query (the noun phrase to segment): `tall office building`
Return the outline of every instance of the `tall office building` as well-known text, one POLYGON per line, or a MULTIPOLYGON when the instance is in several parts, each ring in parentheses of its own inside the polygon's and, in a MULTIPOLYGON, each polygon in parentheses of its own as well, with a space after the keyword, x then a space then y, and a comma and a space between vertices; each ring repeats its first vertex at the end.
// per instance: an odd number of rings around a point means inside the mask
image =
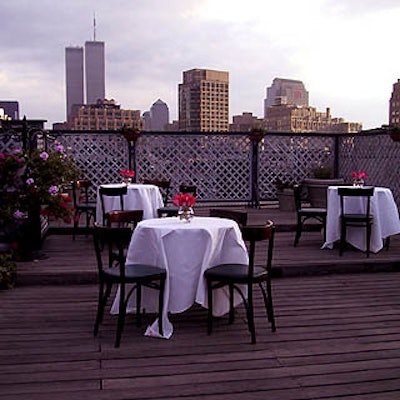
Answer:
POLYGON ((399 78, 397 82, 393 84, 393 89, 390 100, 389 105, 389 125, 399 125, 400 123, 400 80, 399 78))
POLYGON ((96 41, 86 41, 84 50, 81 46, 73 47, 67 47, 65 55, 66 59, 66 95, 67 99, 66 106, 66 116, 68 121, 76 112, 79 107, 84 104, 96 104, 98 100, 105 100, 105 65, 104 42, 96 41), (84 88, 86 83, 86 102, 84 88))
POLYGON ((98 100, 105 100, 105 61, 104 42, 100 41, 85 41, 85 67, 86 89, 86 104, 96 104, 98 100))
POLYGON ((275 105, 290 105, 303 106, 308 107, 309 103, 308 93, 305 88, 303 83, 301 81, 289 79, 275 78, 271 86, 267 88, 267 96, 264 102, 264 117, 268 117, 268 108, 275 105))
POLYGON ((71 114, 73 110, 73 105, 80 105, 84 104, 84 76, 83 47, 68 47, 65 49, 66 67, 66 115, 67 119, 71 114))
POLYGON ((203 69, 194 69, 183 72, 183 83, 179 84, 179 131, 200 131, 204 132, 221 131, 229 131, 229 73, 224 71, 219 71, 203 69))
POLYGON ((164 131, 169 122, 169 110, 167 104, 160 99, 159 99, 151 106, 150 110, 151 130, 154 131, 164 131))

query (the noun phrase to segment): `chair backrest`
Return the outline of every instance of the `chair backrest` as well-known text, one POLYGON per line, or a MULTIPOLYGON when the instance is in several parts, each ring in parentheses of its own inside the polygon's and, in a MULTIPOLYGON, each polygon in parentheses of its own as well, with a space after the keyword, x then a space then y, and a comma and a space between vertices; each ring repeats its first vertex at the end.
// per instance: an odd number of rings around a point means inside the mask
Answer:
POLYGON ((338 187, 338 194, 340 197, 340 207, 342 216, 346 214, 346 206, 345 197, 360 197, 364 199, 364 212, 356 213, 351 214, 358 214, 367 218, 370 216, 370 200, 374 193, 374 187, 338 187))
POLYGON ((82 203, 87 204, 91 201, 95 201, 90 199, 90 196, 89 191, 92 186, 92 182, 90 180, 86 180, 82 179, 83 180, 77 180, 72 182, 72 191, 74 207, 76 208, 78 205, 82 203))
POLYGON ((255 263, 255 255, 256 243, 263 241, 267 241, 267 247, 266 270, 271 274, 273 252, 275 231, 276 229, 275 225, 272 221, 268 220, 265 225, 259 226, 247 225, 242 228, 242 236, 244 241, 249 243, 249 276, 250 278, 253 274, 255 263))
POLYGON ((132 230, 130 228, 122 227, 111 227, 105 226, 95 223, 93 233, 94 243, 98 272, 101 276, 104 272, 106 268, 120 268, 121 279, 123 278, 125 273, 125 250, 129 245, 132 234, 132 230))
POLYGON ((143 210, 114 210, 106 213, 105 225, 110 227, 114 226, 121 227, 129 227, 132 229, 136 228, 138 223, 143 220, 143 210))
POLYGON ((300 210, 302 207, 302 200, 303 186, 299 184, 297 184, 293 186, 294 198, 295 203, 296 211, 300 210))
POLYGON ((181 184, 179 187, 180 194, 181 193, 187 193, 191 194, 196 197, 197 195, 197 186, 195 185, 191 185, 181 184))
POLYGON ((212 217, 216 217, 225 218, 233 220, 238 224, 241 229, 245 226, 247 225, 248 216, 247 212, 243 211, 238 211, 226 209, 221 209, 215 208, 217 209, 210 209, 209 212, 209 216, 212 217))
POLYGON ((101 201, 103 220, 104 222, 106 219, 106 215, 104 198, 108 196, 111 197, 119 197, 120 201, 120 210, 124 210, 124 203, 123 196, 127 194, 127 185, 123 185, 119 186, 112 187, 104 186, 100 186, 99 189, 99 193, 101 201))
POLYGON ((145 179, 143 182, 145 184, 151 184, 156 186, 160 189, 162 196, 164 204, 166 206, 169 201, 170 194, 171 188, 171 181, 169 180, 146 179, 145 179))

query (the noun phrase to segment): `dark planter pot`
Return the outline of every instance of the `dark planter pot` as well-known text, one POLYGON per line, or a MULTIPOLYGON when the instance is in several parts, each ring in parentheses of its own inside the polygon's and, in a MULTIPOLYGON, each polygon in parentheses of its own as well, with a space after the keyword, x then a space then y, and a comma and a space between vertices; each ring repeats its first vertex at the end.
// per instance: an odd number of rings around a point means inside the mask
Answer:
POLYGON ((307 188, 309 197, 310 203, 312 207, 323 208, 327 208, 327 190, 328 186, 344 184, 344 179, 341 178, 333 179, 308 178, 303 181, 303 185, 307 188))

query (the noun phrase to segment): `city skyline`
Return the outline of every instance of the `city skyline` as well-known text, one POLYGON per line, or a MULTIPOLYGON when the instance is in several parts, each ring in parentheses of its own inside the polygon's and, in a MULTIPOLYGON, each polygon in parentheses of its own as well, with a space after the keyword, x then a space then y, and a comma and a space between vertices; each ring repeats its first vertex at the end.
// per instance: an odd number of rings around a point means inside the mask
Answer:
POLYGON ((167 103, 170 111, 170 121, 178 119, 178 85, 183 71, 195 68, 202 68, 228 71, 230 76, 230 123, 233 116, 248 112, 262 118, 266 90, 276 77, 302 81, 309 92, 309 104, 320 110, 329 107, 334 115, 338 115, 349 121, 362 122, 364 130, 389 123, 389 101, 393 85, 400 76, 400 55, 396 52, 397 22, 400 16, 400 4, 394 0, 375 2, 367 0, 357 5, 350 0, 306 0, 302 2, 284 0, 278 4, 263 0, 234 3, 224 0, 212 1, 204 0, 170 1, 152 0, 136 4, 123 0, 117 6, 104 0, 81 2, 74 0, 68 2, 41 0, 33 3, 20 0, 4 3, 2 10, 3 15, 0 74, 0 99, 6 101, 19 101, 20 115, 32 119, 48 119, 48 125, 65 120, 66 99, 65 88, 65 48, 93 40, 93 13, 96 12, 97 40, 106 42, 106 98, 113 99, 125 109, 139 109, 143 114, 158 98, 167 103))

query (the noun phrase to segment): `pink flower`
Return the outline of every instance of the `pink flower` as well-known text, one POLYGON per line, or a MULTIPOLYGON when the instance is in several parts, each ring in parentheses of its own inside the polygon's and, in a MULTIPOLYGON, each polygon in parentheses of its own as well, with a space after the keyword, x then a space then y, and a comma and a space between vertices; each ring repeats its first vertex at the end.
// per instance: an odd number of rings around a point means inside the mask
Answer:
POLYGON ((58 194, 59 190, 58 186, 55 186, 53 185, 49 187, 48 191, 51 196, 56 196, 58 194))
POLYGON ((43 153, 39 153, 41 154, 39 155, 41 159, 46 160, 49 158, 49 154, 46 152, 41 152, 43 153))
POLYGON ((366 172, 360 171, 353 171, 351 174, 352 179, 356 180, 360 180, 360 179, 364 180, 368 178, 368 174, 366 172))
POLYGON ((173 205, 178 206, 189 207, 193 207, 197 199, 196 197, 191 194, 187 193, 183 193, 185 194, 176 194, 173 199, 173 205))
POLYGON ((125 169, 121 169, 120 172, 119 172, 122 177, 129 178, 133 178, 135 176, 135 172, 133 170, 125 169))
POLYGON ((16 210, 13 214, 13 215, 15 219, 20 220, 25 218, 25 213, 19 210, 16 210))
POLYGON ((33 184, 34 183, 34 179, 33 178, 29 178, 26 180, 26 184, 29 185, 33 184))
POLYGON ((64 146, 60 144, 56 144, 54 147, 55 150, 61 153, 64 152, 64 146))

